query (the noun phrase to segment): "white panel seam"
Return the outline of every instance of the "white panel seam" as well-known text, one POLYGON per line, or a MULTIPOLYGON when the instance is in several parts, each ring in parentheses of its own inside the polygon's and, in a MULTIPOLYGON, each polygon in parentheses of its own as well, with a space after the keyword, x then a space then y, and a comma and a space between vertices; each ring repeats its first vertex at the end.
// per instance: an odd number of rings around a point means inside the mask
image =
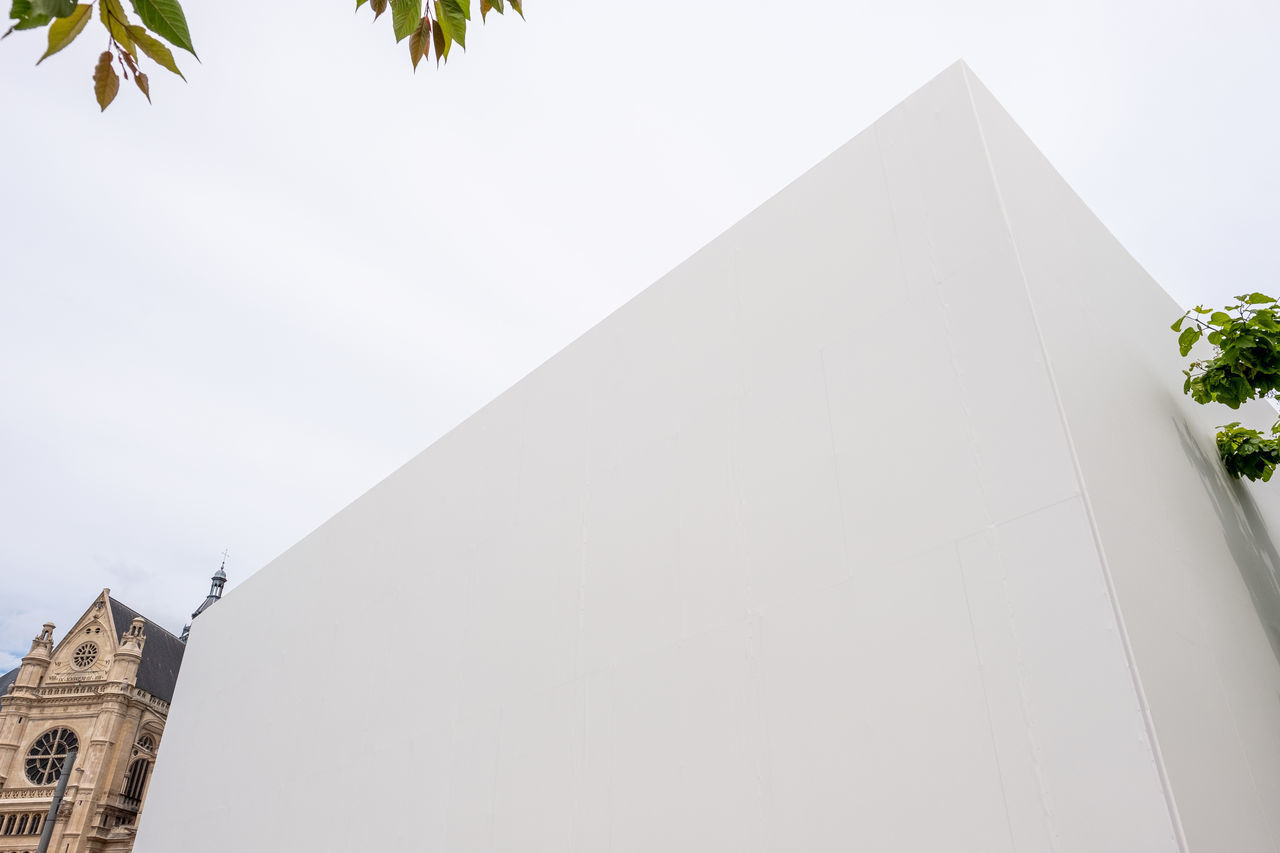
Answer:
POLYGON ((1065 436, 1082 502, 1088 522, 1131 678, 1138 701, 1157 772, 1179 850, 1183 853, 1189 853, 1189 848, 1156 732, 1150 706, 1137 667, 1132 645, 1118 600, 1114 580, 1101 539, 1096 518, 1088 492, 1061 394, 1045 343, 1042 329, 1030 291, 1018 243, 1014 235, 999 180, 996 176, 984 127, 973 97, 968 67, 962 67, 965 87, 1004 226, 1011 244, 1048 378, 1065 436))
MULTIPOLYGON (((1012 817, 1005 779, 1005 772, 1000 757, 991 708, 990 692, 987 687, 986 668, 977 635, 964 564, 964 560, 958 542, 952 542, 952 549, 955 556, 962 591, 964 596, 970 639, 980 672, 979 681, 982 689, 992 756, 995 762, 1001 797, 1004 808, 1006 829, 1009 835, 1010 850, 1017 850, 1017 840, 1013 827, 1012 817)), ((1052 831, 1050 831, 1050 845, 1052 850, 1052 831)))

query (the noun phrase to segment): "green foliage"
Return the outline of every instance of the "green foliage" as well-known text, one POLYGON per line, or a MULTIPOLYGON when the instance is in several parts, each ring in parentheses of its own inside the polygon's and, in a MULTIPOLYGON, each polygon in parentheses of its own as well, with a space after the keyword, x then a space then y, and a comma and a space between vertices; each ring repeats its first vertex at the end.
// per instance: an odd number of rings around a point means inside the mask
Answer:
MULTIPOLYGON (((1280 305, 1273 297, 1257 292, 1235 297, 1237 302, 1221 311, 1198 306, 1186 312, 1170 328, 1179 334, 1178 342, 1181 355, 1187 357, 1202 338, 1214 348, 1211 358, 1192 361, 1184 372, 1183 391, 1200 404, 1220 403, 1234 410, 1246 401, 1280 392, 1280 305)), ((1268 481, 1280 459, 1280 423, 1278 419, 1268 438, 1256 430, 1242 428, 1237 421, 1219 428, 1217 447, 1228 473, 1237 478, 1268 481)))
MULTIPOLYGON (((1246 477, 1252 481, 1269 481, 1280 459, 1280 443, 1273 437, 1265 437, 1259 431, 1241 427, 1237 421, 1220 427, 1216 439, 1219 453, 1229 474, 1236 478, 1246 477)), ((1280 422, 1271 429, 1274 436, 1280 430, 1280 422)))
POLYGON ((171 44, 196 56, 183 10, 177 0, 132 0, 132 5, 143 25, 171 44))
POLYGON ((397 43, 408 37, 419 28, 423 17, 422 0, 390 0, 393 28, 397 43))
POLYGON ((36 12, 33 6, 33 0, 13 0, 9 18, 16 21, 4 35, 6 37, 16 30, 32 29, 48 25, 52 20, 54 16, 50 14, 36 12))
MULTIPOLYGON (((48 27, 48 47, 36 64, 65 49, 87 26, 96 2, 99 18, 108 36, 109 48, 100 54, 93 73, 94 96, 103 111, 118 94, 121 73, 126 80, 132 79, 149 102, 149 77, 138 67, 139 53, 184 80, 169 45, 196 55, 184 11, 178 0, 129 0, 139 23, 131 21, 120 0, 91 0, 87 4, 71 0, 11 0, 9 17, 12 25, 0 37, 4 38, 16 31, 48 27)), ((356 0, 356 10, 367 3, 378 19, 390 6, 393 31, 397 44, 408 37, 410 58, 415 72, 419 62, 434 50, 438 64, 447 59, 452 43, 465 49, 466 29, 471 17, 471 0, 425 0, 403 0, 356 0)), ((482 19, 491 11, 503 14, 508 5, 523 18, 522 0, 480 0, 482 19)))
POLYGON ((71 43, 87 24, 91 16, 92 6, 87 4, 76 6, 68 16, 58 18, 50 25, 48 33, 48 48, 38 61, 37 65, 45 59, 61 50, 71 43))
POLYGON ((85 28, 91 18, 95 1, 98 8, 98 17, 108 37, 108 49, 100 53, 92 75, 94 96, 102 111, 112 103, 119 91, 121 77, 133 80, 141 93, 150 101, 149 77, 138 67, 139 52, 177 76, 183 77, 166 42, 195 54, 183 12, 178 0, 131 0, 133 9, 142 24, 131 21, 120 0, 98 0, 77 4, 76 0, 11 0, 10 19, 15 22, 4 35, 20 30, 48 26, 48 47, 36 65, 69 46, 85 28))
MULTIPOLYGON (((393 33, 398 44, 408 37, 410 58, 415 71, 420 61, 434 51, 438 66, 443 61, 447 61, 452 44, 456 44, 465 50, 467 26, 471 19, 471 0, 427 0, 424 6, 423 0, 356 0, 357 11, 367 3, 373 12, 375 21, 390 7, 393 33)), ((491 10, 502 15, 508 5, 523 17, 521 3, 516 0, 481 0, 480 7, 483 21, 491 10)))

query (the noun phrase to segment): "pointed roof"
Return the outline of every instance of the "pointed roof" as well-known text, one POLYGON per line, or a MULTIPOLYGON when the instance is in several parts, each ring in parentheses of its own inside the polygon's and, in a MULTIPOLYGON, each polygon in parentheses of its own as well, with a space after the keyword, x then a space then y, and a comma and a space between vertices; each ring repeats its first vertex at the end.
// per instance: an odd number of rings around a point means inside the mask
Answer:
MULTIPOLYGON (((171 702, 185 648, 180 639, 164 628, 126 605, 109 596, 109 591, 105 589, 95 601, 100 601, 105 598, 112 623, 113 643, 118 642, 120 634, 130 626, 135 618, 142 618, 145 623, 144 632, 146 639, 135 683, 137 687, 167 702, 171 702)), ((20 666, 0 676, 0 708, 9 686, 16 680, 20 666)), ((75 625, 59 642, 55 648, 60 647, 75 630, 75 625)), ((85 620, 83 615, 76 625, 85 620)))
POLYGON ((2 708, 4 696, 7 692, 11 684, 15 682, 20 669, 20 667, 15 667, 14 669, 0 676, 0 708, 2 708))
POLYGON ((186 645, 175 635, 113 598, 108 598, 112 617, 117 635, 128 627, 135 618, 143 618, 146 623, 144 631, 146 639, 136 681, 136 686, 167 702, 171 701, 186 645))
MULTIPOLYGON (((192 621, 220 599, 227 577, 225 570, 225 555, 224 560, 217 571, 211 577, 211 585, 209 593, 206 598, 191 615, 192 621)), ((182 639, 185 643, 190 624, 184 630, 182 639)))

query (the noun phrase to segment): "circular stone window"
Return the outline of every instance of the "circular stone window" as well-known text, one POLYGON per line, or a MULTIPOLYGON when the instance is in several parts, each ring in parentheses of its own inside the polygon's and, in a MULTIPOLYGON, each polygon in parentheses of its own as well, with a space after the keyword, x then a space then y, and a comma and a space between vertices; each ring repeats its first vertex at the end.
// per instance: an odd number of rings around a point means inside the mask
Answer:
POLYGON ((52 785, 59 779, 68 753, 77 747, 78 742, 75 733, 68 729, 58 728, 47 732, 40 736, 32 746, 27 756, 25 764, 26 776, 33 784, 43 786, 52 785))
POLYGON ((96 644, 92 642, 84 642, 77 647, 72 654, 72 662, 75 667, 82 670, 90 667, 97 659, 99 649, 96 644))

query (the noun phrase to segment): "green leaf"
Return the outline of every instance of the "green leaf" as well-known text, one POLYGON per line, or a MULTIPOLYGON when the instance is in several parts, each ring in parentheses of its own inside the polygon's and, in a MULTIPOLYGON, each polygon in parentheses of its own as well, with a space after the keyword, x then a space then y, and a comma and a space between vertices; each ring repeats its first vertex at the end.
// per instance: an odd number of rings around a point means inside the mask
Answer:
POLYGON ((361 6, 365 3, 369 1, 367 0, 356 0, 356 10, 358 11, 361 6))
POLYGON ((48 34, 48 48, 36 63, 37 64, 68 46, 84 28, 89 21, 92 8, 92 4, 81 4, 76 6, 73 12, 68 16, 58 18, 51 24, 48 34))
POLYGON ((182 48, 198 58, 193 46, 183 10, 178 0, 132 0, 133 8, 147 29, 177 47, 182 48))
POLYGON ((1184 329, 1179 338, 1180 352, 1182 356, 1188 355, 1193 345, 1198 341, 1201 336, 1201 332, 1197 329, 1193 328, 1184 329))
POLYGON ((469 13, 461 6, 462 0, 436 0, 437 21, 444 21, 446 25, 445 34, 451 42, 455 42, 465 49, 466 25, 469 13))
POLYGON ((1216 330, 1211 332, 1206 336, 1209 343, 1215 346, 1220 345, 1223 339, 1223 332, 1216 330))
POLYGON ((99 0, 100 19, 113 39, 130 54, 136 58, 136 49, 127 28, 128 24, 127 17, 119 0, 99 0))
POLYGON ((173 54, 165 44, 151 35, 141 25, 129 25, 128 30, 131 37, 144 54, 163 67, 185 80, 184 76, 177 66, 173 54))
POLYGON ((37 15, 46 15, 56 18, 69 17, 76 10, 76 0, 30 0, 31 13, 37 15))
POLYGON ((111 51, 105 51, 101 53, 93 75, 95 97, 100 106, 100 111, 104 111, 114 99, 119 90, 120 80, 113 66, 111 51))
POLYGON ((1211 316, 1209 322, 1216 325, 1225 325, 1230 323, 1233 319, 1227 313, 1220 311, 1215 311, 1211 316))
POLYGON ((1258 311, 1250 321, 1250 325, 1269 331, 1280 331, 1280 325, 1277 321, 1274 309, 1266 309, 1258 311))
POLYGON ((13 0, 9 17, 17 21, 5 35, 15 30, 24 30, 37 28, 49 24, 53 17, 50 13, 36 14, 32 7, 32 0, 13 0))
POLYGON ((444 19, 440 17, 438 0, 435 4, 437 18, 434 26, 432 30, 432 37, 437 59, 437 64, 439 67, 440 62, 447 60, 450 44, 446 31, 447 24, 444 19))
POLYGON ((470 4, 470 0, 456 0, 457 4, 461 10, 466 21, 471 20, 470 4))
POLYGON ((487 13, 491 10, 495 11, 500 14, 504 14, 504 0, 481 0, 481 5, 482 21, 486 19, 487 13))
POLYGON ((431 45, 431 28, 429 16, 423 16, 410 36, 409 47, 412 64, 415 71, 420 60, 429 52, 431 45))
POLYGON ((1183 324, 1186 318, 1186 315, 1184 315, 1181 317, 1171 325, 1170 329, 1175 332, 1180 332, 1183 324))
POLYGON ((1258 292, 1255 292, 1248 295, 1247 299, 1243 300, 1247 303, 1252 305, 1257 304, 1272 303, 1276 301, 1274 298, 1258 292))
POLYGON ((422 16, 422 0, 390 0, 393 28, 397 44, 414 32, 418 25, 422 16))
POLYGON ((510 5, 523 19, 522 0, 508 0, 510 5))

